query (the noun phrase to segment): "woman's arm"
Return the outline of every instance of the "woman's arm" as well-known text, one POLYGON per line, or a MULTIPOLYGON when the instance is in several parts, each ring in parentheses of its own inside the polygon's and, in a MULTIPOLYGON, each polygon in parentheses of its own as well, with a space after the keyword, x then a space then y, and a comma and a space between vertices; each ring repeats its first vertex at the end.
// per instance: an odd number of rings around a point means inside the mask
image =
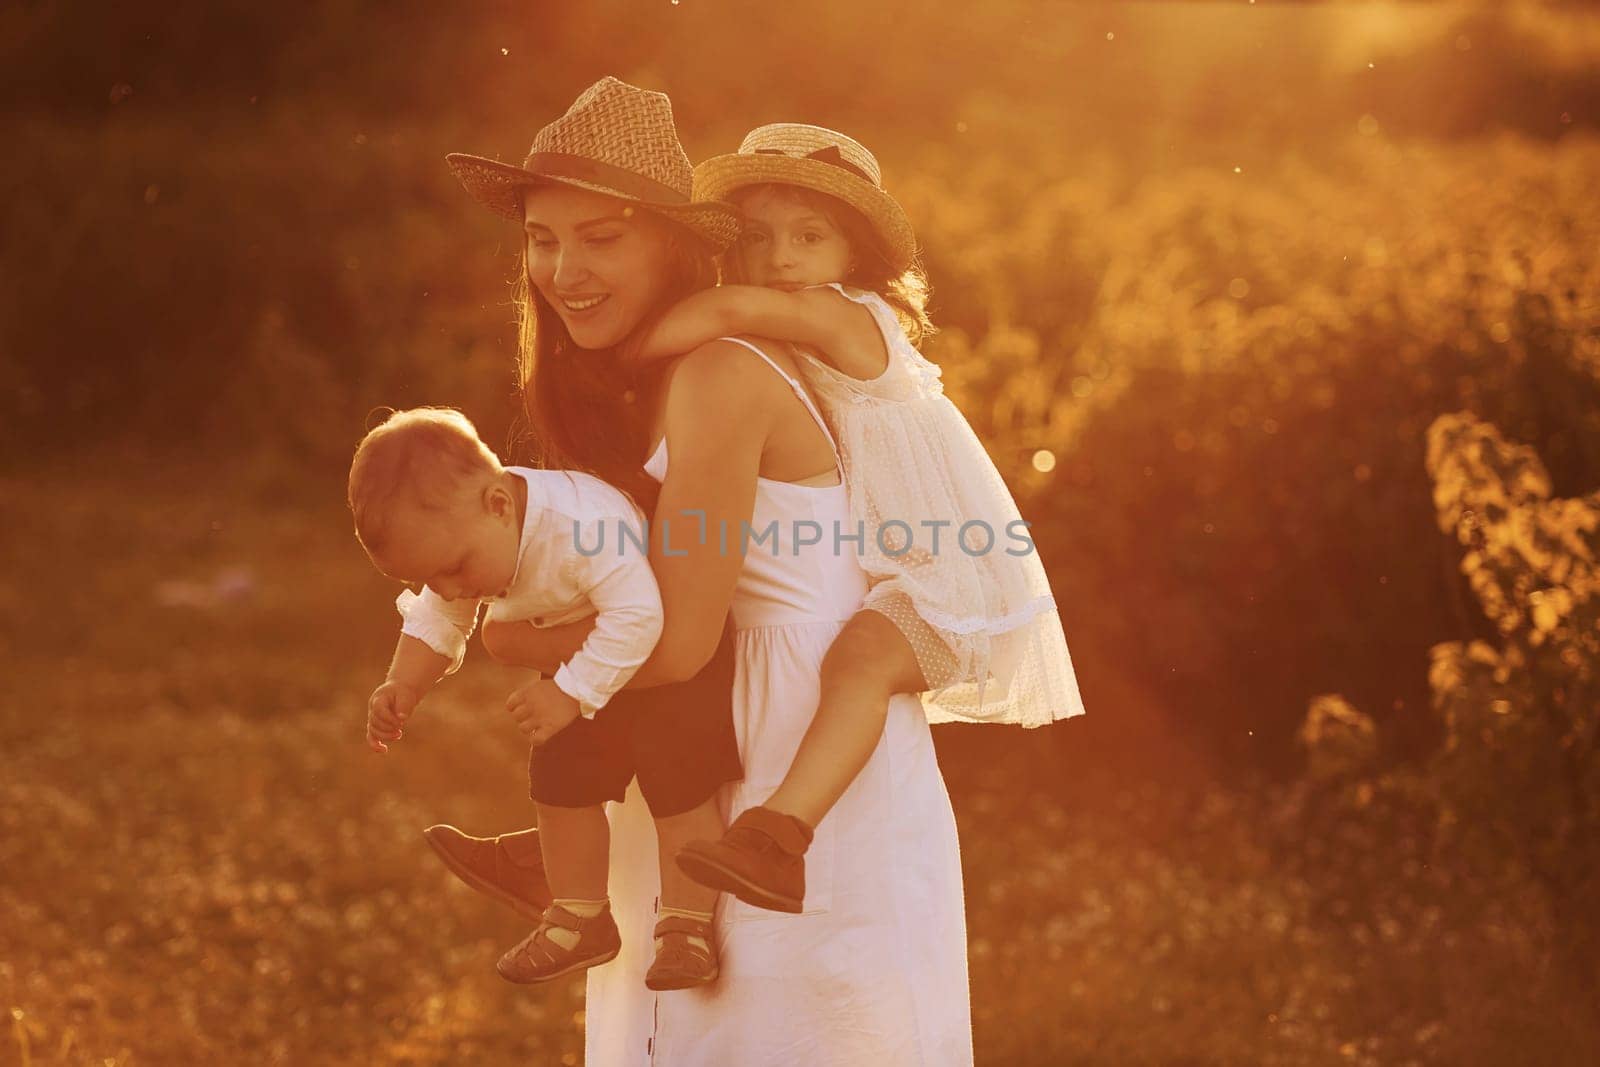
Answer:
MULTIPOLYGON (((713 655, 720 639, 744 557, 739 552, 741 525, 752 519, 759 466, 774 412, 791 399, 787 387, 740 346, 712 343, 694 350, 670 370, 667 382, 666 434, 671 461, 651 525, 650 556, 663 604, 663 634, 652 653, 625 688, 646 688, 685 680, 695 675, 713 655), (727 523, 729 550, 720 550, 719 523, 727 523), (705 411, 728 412, 728 418, 706 419, 705 411), (698 543, 703 510, 706 544, 698 543)), ((542 629, 525 622, 485 621, 481 634, 486 651, 500 663, 533 668, 549 676, 581 648, 595 622, 593 618, 542 629)))
POLYGON ((662 597, 664 630, 654 651, 628 684, 631 689, 687 680, 710 660, 719 643, 742 565, 740 530, 753 516, 760 463, 775 412, 791 399, 784 383, 744 349, 728 343, 712 343, 695 350, 673 368, 667 383, 666 432, 670 465, 651 525, 651 560, 662 597), (717 531, 727 529, 726 552, 717 531), (706 418, 705 412, 719 412, 720 418, 706 418))
POLYGON ((592 616, 574 622, 548 627, 537 627, 525 620, 509 621, 491 620, 484 623, 481 634, 482 645, 491 657, 501 664, 531 668, 549 678, 582 647, 597 622, 592 616))
MULTIPOLYGON (((867 353, 881 349, 881 341, 874 345, 877 329, 869 311, 826 287, 789 292, 757 286, 725 285, 693 294, 666 311, 636 346, 626 351, 623 358, 641 362, 671 357, 729 335, 748 334, 793 342, 814 348, 826 362, 849 374, 859 369, 837 363, 866 346, 867 353)), ((867 377, 881 373, 880 366, 867 377)))

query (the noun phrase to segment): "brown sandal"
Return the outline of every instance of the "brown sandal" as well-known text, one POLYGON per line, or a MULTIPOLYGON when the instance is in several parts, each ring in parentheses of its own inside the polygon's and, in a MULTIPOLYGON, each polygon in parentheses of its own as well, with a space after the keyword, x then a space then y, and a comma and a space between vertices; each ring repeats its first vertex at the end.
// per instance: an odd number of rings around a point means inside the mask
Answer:
POLYGON ((547 981, 608 962, 617 956, 621 947, 620 935, 608 906, 593 918, 583 918, 553 903, 545 912, 538 926, 524 939, 504 954, 496 964, 497 973, 509 981, 525 984, 547 981), (551 928, 561 928, 578 934, 578 941, 571 949, 563 947, 548 936, 551 928))
POLYGON ((712 924, 679 916, 670 916, 656 923, 653 936, 662 940, 662 945, 646 975, 645 984, 651 990, 659 991, 683 989, 707 985, 715 981, 720 973, 712 924), (711 947, 709 951, 692 942, 691 937, 703 938, 711 947))

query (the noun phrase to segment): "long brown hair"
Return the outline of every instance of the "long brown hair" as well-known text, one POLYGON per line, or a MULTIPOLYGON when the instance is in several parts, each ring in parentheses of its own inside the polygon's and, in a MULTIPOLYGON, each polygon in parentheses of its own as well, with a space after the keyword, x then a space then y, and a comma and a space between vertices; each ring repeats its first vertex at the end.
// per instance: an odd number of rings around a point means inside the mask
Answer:
MULTIPOLYGON (((522 398, 522 418, 514 431, 512 452, 535 467, 584 470, 627 492, 648 515, 654 511, 659 487, 643 468, 650 435, 650 412, 667 363, 655 360, 636 372, 621 365, 616 347, 589 351, 577 347, 557 312, 528 280, 526 242, 513 292, 519 323, 519 382, 522 398)), ((647 328, 673 303, 717 283, 716 253, 689 231, 669 222, 671 249, 667 279, 656 308, 635 326, 633 335, 647 328)))
MULTIPOLYGON (((914 261, 903 272, 891 266, 879 240, 865 216, 838 198, 806 187, 774 182, 739 188, 729 197, 737 203, 748 195, 760 192, 821 212, 838 229, 850 247, 853 263, 850 273, 840 281, 852 287, 877 293, 893 307, 912 344, 916 345, 936 331, 926 311, 930 286, 919 262, 914 261)), ((724 275, 731 281, 744 281, 736 244, 724 256, 724 275)))

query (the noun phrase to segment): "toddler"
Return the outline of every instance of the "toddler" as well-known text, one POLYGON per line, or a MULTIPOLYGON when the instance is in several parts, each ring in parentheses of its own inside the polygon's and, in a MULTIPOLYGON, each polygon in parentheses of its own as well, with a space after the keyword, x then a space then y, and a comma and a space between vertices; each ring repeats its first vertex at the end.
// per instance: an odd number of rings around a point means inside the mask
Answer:
MULTIPOLYGON (((594 626, 581 648, 550 678, 539 678, 514 693, 506 705, 532 743, 529 793, 538 806, 541 845, 554 899, 534 931, 499 959, 496 970, 511 982, 542 982, 606 962, 622 947, 607 901, 605 799, 619 800, 636 774, 665 849, 722 830, 713 798, 721 783, 741 777, 731 721, 732 655, 724 646, 690 698, 648 707, 624 687, 650 654, 662 630, 662 601, 644 549, 643 517, 625 493, 586 473, 504 467, 461 413, 447 409, 423 408, 395 413, 361 440, 349 473, 349 499, 359 540, 381 573, 424 589, 400 593, 397 603, 404 622, 388 675, 369 700, 366 734, 369 747, 385 753, 427 691, 459 666, 483 603, 490 618, 556 625, 594 616, 594 626)), ((715 895, 685 881, 664 879, 655 960, 645 979, 651 989, 680 989, 714 982, 719 968, 711 924, 715 895)))

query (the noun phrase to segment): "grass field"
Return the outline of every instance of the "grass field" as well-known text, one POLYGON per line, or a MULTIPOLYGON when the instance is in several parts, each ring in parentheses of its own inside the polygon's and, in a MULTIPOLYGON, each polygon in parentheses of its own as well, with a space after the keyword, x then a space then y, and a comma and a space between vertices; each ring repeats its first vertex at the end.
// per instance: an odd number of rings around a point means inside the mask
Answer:
MULTIPOLYGON (((525 933, 522 921, 456 885, 427 852, 418 831, 436 820, 486 830, 519 826, 528 816, 518 735, 498 709, 510 675, 479 657, 430 700, 402 743, 381 759, 360 744, 361 707, 391 642, 390 589, 366 567, 336 505, 282 501, 262 479, 109 461, 99 471, 6 482, 5 596, 9 691, 1 716, 0 991, 11 1017, 0 1064, 578 1063, 582 1053, 581 982, 536 989, 508 986, 491 971, 498 951, 525 933)), ((1296 789, 1138 780, 1097 767, 1093 751, 1073 753, 1071 725, 1043 733, 938 730, 964 841, 977 1050, 980 1064, 1581 1064, 1600 1058, 1600 1033, 1547 957, 1554 932, 1511 882, 1487 888, 1480 873, 1443 868, 1397 816, 1378 837, 1359 827, 1306 837, 1296 789)))

